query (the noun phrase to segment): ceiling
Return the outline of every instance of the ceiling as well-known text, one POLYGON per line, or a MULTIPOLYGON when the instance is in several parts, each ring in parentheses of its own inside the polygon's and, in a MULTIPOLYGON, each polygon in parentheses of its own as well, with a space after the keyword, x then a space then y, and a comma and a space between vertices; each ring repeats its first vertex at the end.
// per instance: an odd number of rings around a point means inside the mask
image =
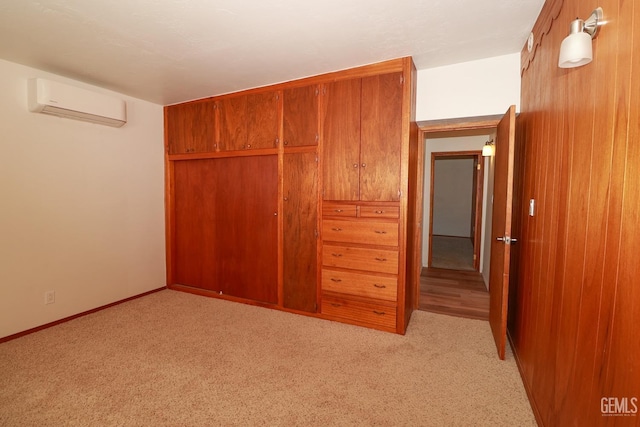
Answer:
POLYGON ((106 88, 163 105, 266 85, 411 55, 418 70, 513 53, 520 52, 545 0, 261 0, 1 0, 0 5, 0 58, 106 88))

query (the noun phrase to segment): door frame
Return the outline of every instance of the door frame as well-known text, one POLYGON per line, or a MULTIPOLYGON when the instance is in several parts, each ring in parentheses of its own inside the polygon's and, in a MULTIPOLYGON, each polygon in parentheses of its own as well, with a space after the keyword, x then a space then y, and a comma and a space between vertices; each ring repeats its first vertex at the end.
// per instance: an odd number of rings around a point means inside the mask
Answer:
POLYGON ((432 152, 431 160, 430 199, 429 226, 428 257, 428 266, 430 269, 432 265, 433 222, 434 198, 435 188, 435 161, 439 158, 470 158, 476 160, 479 166, 474 172, 473 178, 474 180, 472 200, 473 206, 473 237, 473 267, 475 271, 479 271, 480 255, 482 209, 483 205, 482 201, 484 184, 484 164, 481 150, 466 150, 468 151, 445 152, 432 152))
POLYGON ((496 131, 497 125, 504 115, 492 115, 490 116, 481 116, 422 121, 417 122, 418 129, 417 136, 417 171, 416 202, 415 217, 408 219, 418 225, 413 236, 415 247, 413 257, 415 270, 413 276, 416 282, 411 284, 415 293, 414 298, 414 309, 418 310, 420 295, 420 278, 422 270, 423 219, 424 215, 424 184, 425 140, 428 134, 433 137, 442 136, 465 136, 484 135, 488 132, 496 131))

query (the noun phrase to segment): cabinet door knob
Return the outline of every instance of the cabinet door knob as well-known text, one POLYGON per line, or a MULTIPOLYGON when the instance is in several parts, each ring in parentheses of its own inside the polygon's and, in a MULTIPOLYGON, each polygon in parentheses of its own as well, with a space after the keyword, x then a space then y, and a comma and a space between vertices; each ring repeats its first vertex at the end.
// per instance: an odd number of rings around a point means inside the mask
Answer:
POLYGON ((341 209, 334 209, 334 212, 340 213, 344 211, 341 209))
POLYGON ((365 168, 366 167, 366 163, 362 163, 362 167, 365 168))
POLYGON ((353 164, 354 169, 355 168, 358 168, 358 164, 353 164))

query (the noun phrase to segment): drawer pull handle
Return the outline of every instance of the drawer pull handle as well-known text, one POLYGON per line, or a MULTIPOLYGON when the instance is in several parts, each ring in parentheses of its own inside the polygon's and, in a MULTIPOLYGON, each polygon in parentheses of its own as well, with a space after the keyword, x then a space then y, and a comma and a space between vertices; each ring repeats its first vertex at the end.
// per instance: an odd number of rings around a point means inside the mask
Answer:
POLYGON ((376 230, 375 229, 375 233, 380 234, 387 234, 387 232, 386 231, 376 230))
POLYGON ((374 284, 374 287, 381 289, 387 288, 386 287, 386 285, 374 284))
POLYGON ((377 315, 381 315, 380 316, 387 314, 385 312, 381 311, 373 310, 373 313, 377 315))
POLYGON ((332 229, 332 230, 338 232, 342 231, 342 228, 339 228, 335 227, 333 228, 332 229))
POLYGON ((340 213, 344 211, 341 209, 334 209, 334 212, 340 213))
POLYGON ((342 254, 340 253, 332 253, 332 256, 337 257, 342 257, 342 254))
POLYGON ((380 210, 373 211, 377 214, 382 214, 386 211, 381 210, 380 210))
POLYGON ((341 304, 333 303, 331 303, 331 306, 336 307, 341 307, 341 304))
POLYGON ((376 257, 375 260, 382 262, 386 262, 387 260, 386 258, 382 258, 376 257))
POLYGON ((331 281, 338 283, 343 281, 341 279, 331 278, 331 281))

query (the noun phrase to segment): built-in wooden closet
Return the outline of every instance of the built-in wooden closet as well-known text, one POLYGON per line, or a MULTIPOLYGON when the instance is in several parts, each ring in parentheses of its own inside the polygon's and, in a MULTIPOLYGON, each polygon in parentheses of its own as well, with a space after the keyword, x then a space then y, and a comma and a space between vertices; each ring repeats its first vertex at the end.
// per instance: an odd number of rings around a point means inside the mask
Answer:
POLYGON ((407 247, 411 230, 409 184, 410 147, 415 112, 415 68, 410 57, 261 88, 165 107, 166 172, 167 280, 170 288, 314 316, 404 334, 414 305, 416 279, 407 247))

